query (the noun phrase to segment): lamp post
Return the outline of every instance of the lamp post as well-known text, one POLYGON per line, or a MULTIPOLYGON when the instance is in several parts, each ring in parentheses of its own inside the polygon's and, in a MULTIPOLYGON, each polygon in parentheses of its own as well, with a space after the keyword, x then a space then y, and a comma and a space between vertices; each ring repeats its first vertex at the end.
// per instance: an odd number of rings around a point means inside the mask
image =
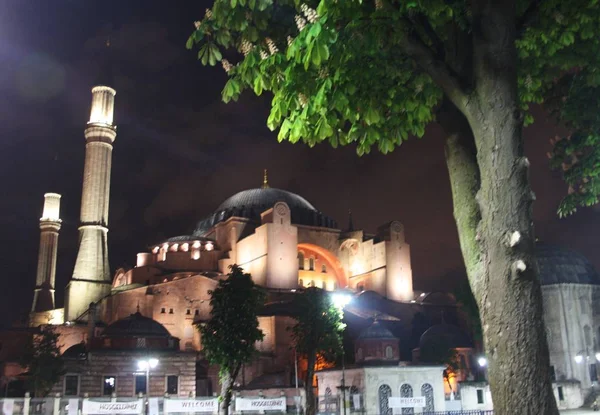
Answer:
MULTIPOLYGON (((332 301, 335 306, 339 309, 343 316, 343 311, 346 306, 352 301, 352 295, 345 291, 340 291, 332 293, 332 301)), ((343 415, 346 415, 346 399, 345 364, 345 350, 342 338, 342 378, 341 383, 342 395, 343 415)))
POLYGON ((156 368, 159 362, 159 360, 155 358, 150 358, 146 359, 140 360, 138 362, 138 367, 140 370, 144 370, 146 374, 146 395, 147 399, 149 397, 150 385, 149 379, 150 369, 152 369, 156 368))

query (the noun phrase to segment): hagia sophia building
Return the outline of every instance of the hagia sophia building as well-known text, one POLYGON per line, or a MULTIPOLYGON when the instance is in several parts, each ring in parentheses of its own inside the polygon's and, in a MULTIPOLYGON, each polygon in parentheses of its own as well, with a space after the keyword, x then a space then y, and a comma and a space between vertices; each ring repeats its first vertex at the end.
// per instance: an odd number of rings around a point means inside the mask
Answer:
MULTIPOLYGON (((470 333, 470 325, 451 294, 414 292, 409 245, 401 222, 385 223, 372 234, 354 228, 351 220, 344 228, 299 195, 270 186, 266 171, 258 188, 243 190, 224 201, 210 215, 193 226, 188 234, 161 240, 137 254, 136 267, 110 272, 108 242, 111 165, 117 130, 113 117, 116 90, 104 83, 93 87, 90 117, 85 129, 86 148, 80 217, 78 253, 71 278, 65 290, 64 308, 55 308, 55 278, 60 228, 60 195, 48 192, 44 197, 37 276, 28 328, 16 328, 0 333, 0 358, 4 379, 17 378, 23 370, 16 362, 17 338, 31 336, 40 326, 55 325, 69 370, 56 392, 103 396, 108 392, 129 397, 139 389, 134 366, 136 355, 161 355, 160 376, 150 379, 150 393, 207 396, 218 390, 217 370, 207 363, 202 353, 202 339, 195 325, 210 318, 209 293, 228 272, 230 264, 239 264, 269 295, 258 321, 265 339, 257 345, 260 357, 245 367, 238 380, 239 388, 262 389, 293 386, 295 359, 288 329, 293 323, 287 304, 301 288, 313 286, 329 291, 345 290, 355 297, 345 310, 345 342, 349 350, 348 362, 358 365, 368 361, 397 365, 401 362, 418 362, 420 348, 443 337, 462 357, 464 368, 445 388, 455 393, 458 381, 473 381, 478 370, 475 363, 479 353, 470 333), (1 339, 11 336, 16 347, 1 339)), ((560 382, 577 381, 583 393, 598 381, 594 353, 600 345, 600 312, 598 305, 600 277, 585 258, 566 250, 545 245, 538 251, 544 292, 546 321, 555 378, 555 396, 569 395, 571 384, 560 386, 560 382), (577 354, 589 359, 578 364, 577 354)))

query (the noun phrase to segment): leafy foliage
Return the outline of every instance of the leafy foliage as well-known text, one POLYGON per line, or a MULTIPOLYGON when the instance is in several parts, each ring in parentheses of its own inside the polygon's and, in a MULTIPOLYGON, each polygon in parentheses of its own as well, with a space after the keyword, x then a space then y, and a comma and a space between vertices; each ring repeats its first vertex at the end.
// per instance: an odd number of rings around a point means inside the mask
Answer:
MULTIPOLYGON (((272 130, 279 129, 278 140, 302 141, 312 145, 326 140, 333 146, 354 144, 359 155, 370 152, 373 146, 383 153, 391 152, 410 136, 423 136, 426 126, 434 120, 436 111, 443 95, 441 81, 430 76, 433 67, 445 64, 468 90, 474 86, 470 68, 465 68, 464 57, 472 52, 470 45, 473 22, 472 3, 462 0, 420 0, 412 1, 380 0, 217 0, 197 26, 186 44, 189 49, 199 44, 199 58, 203 64, 215 65, 220 59, 230 78, 223 90, 223 101, 236 100, 243 91, 249 89, 258 95, 269 90, 273 95, 271 110, 267 123, 272 130), (424 59, 414 50, 415 38, 417 44, 426 48, 429 57, 424 59), (228 52, 238 62, 234 65, 222 57, 222 53, 236 49, 240 54, 228 52)), ((589 99, 582 104, 579 99, 591 97, 600 80, 600 35, 600 5, 598 0, 559 1, 518 0, 519 94, 526 125, 534 121, 528 112, 529 104, 564 99, 573 108, 584 104, 592 115, 599 113, 598 99, 589 99), (580 76, 569 77, 575 69, 580 76), (566 89, 564 79, 570 79, 566 89)), ((561 215, 573 212, 575 205, 597 203, 598 173, 592 172, 597 155, 589 156, 595 146, 598 127, 597 114, 584 120, 582 115, 559 110, 559 120, 570 125, 578 132, 571 136, 571 145, 557 148, 553 164, 564 157, 580 153, 587 156, 579 159, 581 165, 564 176, 574 190, 565 200, 560 210, 561 215), (592 134, 582 126, 592 121, 592 134)))
POLYGON ((24 351, 20 363, 22 366, 27 368, 28 377, 27 382, 27 387, 34 392, 36 397, 42 397, 47 396, 50 391, 64 373, 64 362, 60 352, 59 339, 59 335, 53 326, 44 326, 39 334, 34 335, 24 351))
POLYGON ((295 312, 296 325, 290 328, 296 351, 300 356, 306 356, 308 363, 308 369, 304 381, 307 405, 306 413, 311 414, 315 412, 314 404, 313 377, 316 363, 320 363, 323 368, 326 363, 333 362, 342 350, 342 333, 345 327, 342 321, 342 310, 334 305, 330 296, 326 291, 315 287, 310 287, 294 297, 292 308, 295 312))
POLYGON ((329 294, 325 291, 316 287, 309 287, 294 298, 293 307, 295 314, 296 323, 291 329, 292 335, 297 353, 302 356, 312 355, 316 358, 318 354, 326 361, 333 362, 342 349, 342 333, 345 327, 342 321, 342 311, 334 305, 329 294))
POLYGON ((258 312, 264 303, 265 297, 264 291, 252 281, 250 274, 244 272, 242 268, 233 264, 226 279, 220 280, 216 289, 209 292, 211 296, 211 318, 206 324, 200 326, 203 348, 209 361, 220 366, 220 372, 221 382, 226 385, 220 398, 227 402, 226 409, 231 398, 231 392, 233 383, 238 374, 242 364, 250 362, 256 352, 255 344, 263 339, 264 335, 260 329, 257 316, 258 312))

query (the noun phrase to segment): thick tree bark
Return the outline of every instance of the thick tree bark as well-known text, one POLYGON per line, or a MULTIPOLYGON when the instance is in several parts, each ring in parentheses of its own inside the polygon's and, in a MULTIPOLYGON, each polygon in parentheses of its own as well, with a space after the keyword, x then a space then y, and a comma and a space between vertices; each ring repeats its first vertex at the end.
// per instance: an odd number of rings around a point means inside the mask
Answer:
POLYGON ((240 370, 242 366, 240 362, 234 369, 232 373, 228 372, 223 373, 220 378, 221 386, 221 391, 220 396, 221 398, 219 408, 219 415, 229 415, 229 408, 231 403, 234 383, 240 370))
POLYGON ((476 236, 481 248, 481 273, 470 276, 472 288, 478 303, 483 327, 483 337, 489 364, 489 378, 496 414, 559 414, 551 388, 549 354, 543 321, 542 298, 534 247, 535 242, 531 208, 534 197, 529 185, 528 176, 529 163, 523 154, 522 117, 518 103, 517 88, 516 15, 514 2, 505 0, 480 0, 473 2, 474 89, 461 109, 467 118, 474 137, 480 176, 480 187, 477 197, 481 218, 476 236))
POLYGON ((316 358, 315 353, 309 353, 307 357, 307 369, 306 376, 304 380, 305 394, 306 398, 305 415, 312 415, 316 414, 317 409, 315 403, 315 399, 313 386, 314 370, 316 358))

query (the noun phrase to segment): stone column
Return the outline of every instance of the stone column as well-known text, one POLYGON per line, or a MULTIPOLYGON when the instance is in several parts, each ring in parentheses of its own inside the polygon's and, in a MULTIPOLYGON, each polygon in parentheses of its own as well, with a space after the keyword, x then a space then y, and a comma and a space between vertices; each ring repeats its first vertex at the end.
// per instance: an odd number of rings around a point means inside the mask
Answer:
POLYGON ((59 231, 61 227, 60 210, 60 203, 61 195, 54 193, 48 193, 44 195, 44 205, 42 217, 40 220, 40 245, 38 257, 38 263, 35 289, 31 312, 37 312, 46 311, 54 309, 55 305, 54 299, 58 241, 59 231))
POLYGON ((76 319, 86 311, 90 303, 96 302, 110 293, 111 279, 108 258, 107 240, 111 166, 113 143, 116 137, 116 128, 113 124, 115 90, 107 86, 97 86, 92 89, 92 102, 90 118, 85 132, 86 148, 79 232, 80 238, 78 254, 72 278, 66 289, 65 312, 65 321, 76 319))

